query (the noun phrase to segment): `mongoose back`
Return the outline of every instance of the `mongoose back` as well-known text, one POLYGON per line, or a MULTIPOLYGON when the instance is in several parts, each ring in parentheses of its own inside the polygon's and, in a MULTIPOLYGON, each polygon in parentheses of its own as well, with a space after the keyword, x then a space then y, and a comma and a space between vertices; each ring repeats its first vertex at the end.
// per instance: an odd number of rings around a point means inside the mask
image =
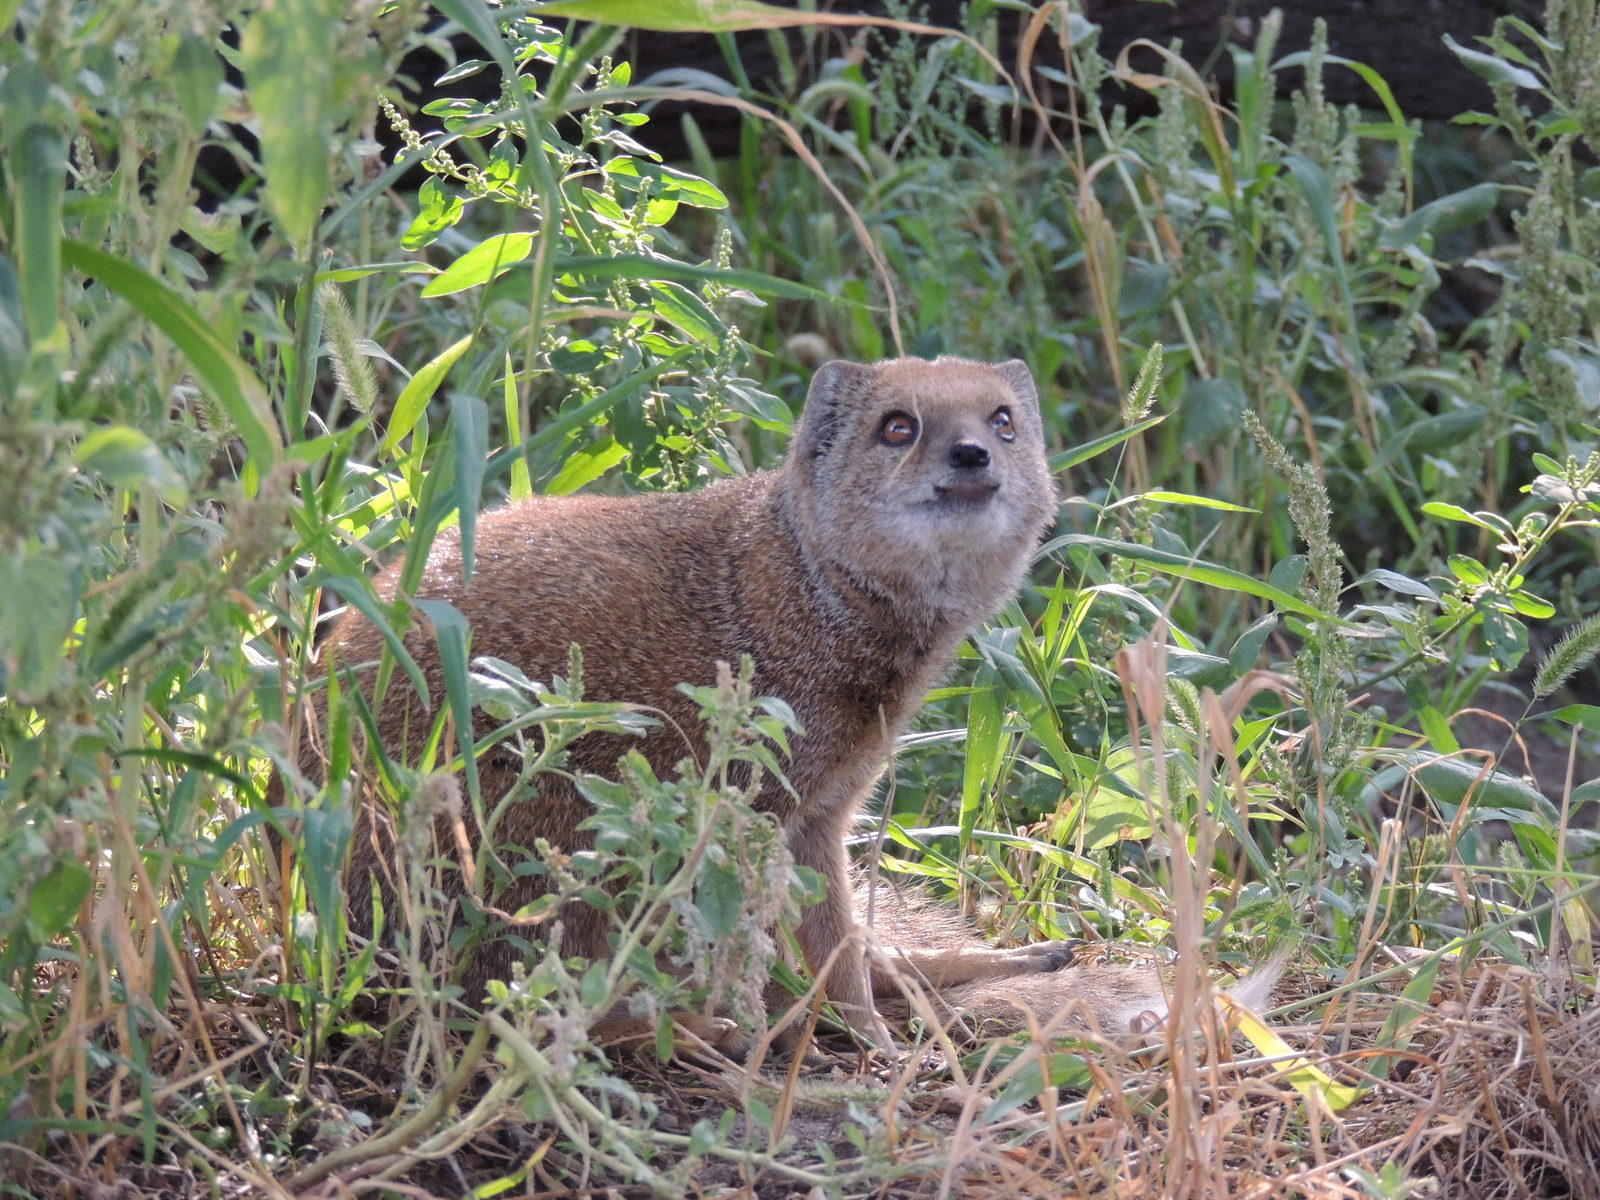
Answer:
MULTIPOLYGON (((773 782, 757 799, 780 822, 795 860, 822 874, 828 897, 805 912, 795 935, 811 967, 819 969, 855 930, 844 838, 860 804, 887 761, 885 738, 899 735, 929 689, 950 667, 960 640, 1016 593, 1035 548, 1055 521, 1056 503, 1034 383, 1022 361, 991 365, 947 357, 863 365, 834 362, 819 367, 782 467, 679 494, 534 498, 481 516, 472 586, 463 588, 458 540, 446 532, 433 549, 417 596, 448 599, 472 622, 473 654, 502 658, 536 680, 563 673, 572 642, 584 648, 585 699, 639 702, 671 718, 647 737, 589 734, 570 751, 569 770, 608 774, 624 751, 636 747, 664 774, 685 752, 678 728, 698 728, 694 704, 676 685, 713 683, 717 662, 754 658, 756 693, 783 697, 804 725, 786 769, 798 799, 773 782)), ((568 852, 589 844, 581 825, 591 808, 567 782, 547 775, 537 796, 505 814, 496 837, 530 848, 540 837, 568 852)), ((390 754, 413 760, 430 723, 406 683, 393 685, 376 719, 390 754)), ((876 1030, 866 965, 858 944, 838 956, 827 979, 826 992, 863 1030, 876 1030)), ((1030 952, 966 953, 960 978, 931 966, 944 982, 1053 969, 1071 958, 1030 952)), ((358 664, 379 658, 377 630, 357 616, 345 616, 334 630, 333 661, 358 664)), ((367 828, 358 837, 349 883, 354 918, 369 910, 368 874, 385 875, 381 847, 367 828)), ((564 914, 565 952, 604 957, 606 922, 585 909, 564 914)), ((443 673, 431 638, 415 632, 405 640, 436 697, 443 694, 443 673)), ((479 766, 486 799, 502 796, 518 777, 518 763, 488 757, 479 766)), ((480 951, 471 977, 508 976, 514 950, 503 942, 480 951)), ((513 909, 532 900, 540 883, 528 879, 501 902, 513 909)), ((380 576, 379 591, 392 596, 398 569, 380 576)))

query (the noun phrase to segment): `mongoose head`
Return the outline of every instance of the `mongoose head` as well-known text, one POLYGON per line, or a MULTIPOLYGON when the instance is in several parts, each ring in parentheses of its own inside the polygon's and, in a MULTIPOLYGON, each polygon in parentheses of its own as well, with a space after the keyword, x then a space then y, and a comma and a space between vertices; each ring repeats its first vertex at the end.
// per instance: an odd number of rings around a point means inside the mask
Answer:
POLYGON ((872 365, 830 362, 817 369, 785 468, 797 500, 803 537, 823 560, 892 594, 897 602, 919 604, 948 619, 976 623, 1014 594, 1035 544, 1055 521, 1056 493, 1047 465, 1042 424, 1033 379, 1021 360, 992 365, 943 356, 937 360, 899 359, 872 365))

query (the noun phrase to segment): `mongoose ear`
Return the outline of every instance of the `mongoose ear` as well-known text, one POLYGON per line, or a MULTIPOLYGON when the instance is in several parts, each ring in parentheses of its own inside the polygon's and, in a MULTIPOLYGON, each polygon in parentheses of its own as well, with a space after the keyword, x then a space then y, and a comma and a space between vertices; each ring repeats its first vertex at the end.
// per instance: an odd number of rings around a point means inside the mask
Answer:
POLYGON ((871 390, 878 369, 874 366, 835 360, 822 364, 813 375, 795 441, 796 451, 806 459, 816 459, 826 454, 842 428, 844 411, 851 400, 871 390))
POLYGON ((1036 407, 1038 402, 1037 392, 1034 380, 1026 363, 1018 358, 994 366, 995 371, 1000 375, 1016 398, 1036 407))

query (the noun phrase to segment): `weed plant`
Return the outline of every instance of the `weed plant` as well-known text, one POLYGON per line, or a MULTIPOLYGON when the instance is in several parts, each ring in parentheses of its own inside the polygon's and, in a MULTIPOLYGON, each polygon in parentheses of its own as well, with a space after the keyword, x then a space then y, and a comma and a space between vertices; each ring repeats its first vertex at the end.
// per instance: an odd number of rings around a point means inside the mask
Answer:
MULTIPOLYGON (((909 1144, 895 1107, 917 1070, 837 1099, 836 1143, 793 1154, 794 1091, 745 1076, 724 1116, 661 1129, 662 1101, 590 1039, 595 1020, 621 1006, 660 1059, 674 1048, 670 1011, 719 1005, 765 1055, 760 993, 769 973, 795 990, 809 1025, 827 1018, 813 982, 784 964, 782 930, 816 889, 749 801, 760 772, 783 773, 793 715, 731 667, 699 699, 710 757, 663 780, 630 757, 612 780, 587 779, 595 850, 499 847, 496 824, 587 731, 635 729, 649 714, 583 700, 581 658, 550 682, 471 654, 471 629, 449 604, 408 601, 438 530, 458 524, 468 574, 480 508, 541 493, 683 489, 776 462, 819 355, 1025 357, 1039 382, 1065 505, 1026 592, 977 635, 890 772, 880 865, 960 902, 1002 940, 1080 936, 1177 962, 1176 1013, 1201 1028, 1206 963, 1246 965, 1291 930, 1342 995, 1371 994, 1381 947, 1416 949, 1422 964, 1363 1067, 1290 1074, 1293 1153, 1322 1162, 1315 1116, 1368 1094, 1403 1055, 1446 953, 1566 971, 1574 1014, 1593 997, 1594 782, 1582 781, 1600 708, 1579 703, 1600 638, 1589 597, 1600 499, 1595 70, 1600 22, 1589 0, 1550 0, 1542 27, 1509 18, 1460 58, 1492 82, 1495 112, 1474 115, 1492 177, 1435 197, 1424 182, 1431 149, 1373 71, 1328 54, 1326 32, 1285 54, 1275 17, 1232 53, 1237 89, 1226 105, 1171 46, 1110 50, 1074 5, 971 5, 965 30, 929 33, 904 6, 866 30, 829 15, 759 13, 785 66, 775 94, 757 94, 734 56, 726 83, 635 80, 615 19, 728 34, 712 4, 491 6, 481 3, 24 3, 8 6, 0 91, 5 196, 0 278, 0 1163, 17 1196, 164 1171, 273 1195, 405 1181, 518 1114, 540 1136, 474 1194, 601 1180, 679 1196, 714 1168, 843 1196, 911 1174, 951 1189, 966 1161, 946 1143, 909 1144), (318 665, 319 630, 348 605, 385 633, 377 686, 418 671, 402 635, 435 637, 447 675, 421 762, 393 761, 376 740, 368 697, 318 665), (741 111, 741 156, 717 163, 685 115, 694 164, 667 165, 648 149, 649 104, 673 96, 741 111), (397 822, 396 902, 348 922, 343 869, 362 803, 397 822), (615 922, 613 958, 564 962, 548 934, 563 896, 603 906, 615 922), (473 943, 491 935, 519 940, 524 968, 473 996, 454 981, 473 943), (1458 329, 1441 330, 1444 273, 1471 269, 1499 281, 1495 300, 1458 329), (1568 767, 1559 791, 1522 777, 1504 750, 1553 731, 1568 767), (515 868, 549 871, 560 885, 547 902, 507 914, 493 900, 515 868), (523 783, 508 798, 481 795, 475 762, 494 745, 523 757, 523 783), (1521 697, 1493 746, 1468 735, 1464 711, 1494 689, 1521 697), (451 64, 419 112, 401 59, 425 45, 451 64), (1321 80, 1355 70, 1373 89, 1370 110, 1331 107, 1321 80), (451 84, 482 72, 501 81, 493 101, 451 99, 451 84), (386 603, 369 583, 378 559, 402 561, 400 595, 386 603), (999 21, 1018 21, 1020 61, 995 60, 999 21), (244 179, 225 195, 196 166, 222 158, 244 179), (1305 80, 1285 105, 1278 76, 1295 67, 1305 80), (301 774, 308 737, 328 770, 301 774), (474 742, 474 707, 501 724, 474 742)), ((1041 1035, 965 1058, 942 1042, 966 1127, 1001 1128, 1085 1073, 1041 1035)), ((1166 1195, 1205 1188, 1198 1046, 1171 1035, 1169 1086, 1147 1088, 1166 1195)), ((1405 1171, 1372 1158, 1369 1193, 1403 1195, 1405 1171)))

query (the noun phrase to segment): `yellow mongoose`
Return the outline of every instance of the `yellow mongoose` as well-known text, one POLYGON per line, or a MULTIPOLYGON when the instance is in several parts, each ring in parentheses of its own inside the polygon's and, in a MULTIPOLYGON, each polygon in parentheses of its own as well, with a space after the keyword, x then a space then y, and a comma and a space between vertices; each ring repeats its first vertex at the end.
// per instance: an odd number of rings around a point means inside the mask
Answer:
MULTIPOLYGON (((685 748, 677 727, 695 729, 695 706, 676 685, 713 682, 717 661, 755 660, 755 691, 788 700, 804 727, 786 769, 799 800, 774 784, 757 801, 780 821, 795 860, 822 874, 828 897, 804 913, 796 938, 814 970, 844 945, 826 980, 827 995, 862 1031, 881 1035, 855 926, 844 838, 859 806, 886 763, 886 747, 951 664, 959 641, 1014 594, 1057 509, 1035 388, 1024 363, 985 364, 947 357, 863 365, 831 361, 818 369, 788 455, 780 468, 681 494, 537 498, 487 513, 479 520, 474 583, 462 588, 458 540, 443 534, 430 557, 418 596, 448 599, 472 622, 472 653, 505 659, 536 680, 563 673, 573 641, 585 650, 585 699, 647 703, 671 719, 643 739, 591 734, 571 748, 569 771, 609 773, 626 749, 639 748, 658 772, 668 772, 685 748)), ((1056 945, 1006 951, 968 944, 943 950, 908 948, 901 962, 935 986, 1055 969, 1071 959, 1056 945)), ((588 844, 579 826, 591 808, 571 786, 551 775, 537 797, 504 816, 497 835, 525 847, 541 837, 568 852, 588 844)), ((391 755, 413 759, 430 724, 403 680, 392 687, 377 720, 391 755)), ((370 911, 368 875, 385 876, 382 850, 364 826, 349 879, 353 912, 370 911)), ((382 648, 374 627, 348 615, 334 631, 334 661, 371 662, 382 648)), ((565 953, 605 955, 605 919, 586 909, 564 914, 565 953)), ((436 697, 444 693, 440 663, 431 638, 415 633, 406 640, 436 697)), ((501 796, 517 778, 517 764, 488 758, 480 766, 485 797, 501 796)), ((514 950, 504 942, 484 949, 471 974, 508 976, 514 950)), ((528 879, 523 893, 502 900, 513 910, 533 898, 539 882, 528 879)), ((391 595, 398 571, 391 567, 378 582, 391 595)))

